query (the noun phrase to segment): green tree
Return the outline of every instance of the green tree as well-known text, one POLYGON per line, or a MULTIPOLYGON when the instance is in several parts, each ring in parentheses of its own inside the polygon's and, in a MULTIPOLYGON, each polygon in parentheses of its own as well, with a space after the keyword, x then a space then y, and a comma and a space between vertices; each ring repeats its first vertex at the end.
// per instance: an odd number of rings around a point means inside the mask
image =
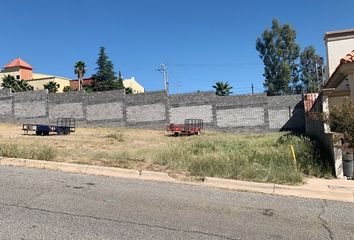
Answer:
POLYGON ((117 89, 117 81, 116 81, 114 69, 113 64, 109 59, 105 51, 105 47, 101 47, 100 49, 99 56, 97 62, 96 62, 98 67, 96 68, 97 72, 92 76, 94 80, 93 89, 95 91, 105 91, 110 90, 117 89))
POLYGON ((309 93, 310 92, 319 92, 319 86, 321 82, 322 76, 323 62, 322 58, 318 55, 316 53, 316 49, 312 46, 308 46, 310 47, 306 47, 300 55, 300 60, 301 76, 300 74, 301 86, 302 90, 309 93))
POLYGON ((213 86, 211 87, 215 88, 215 94, 219 96, 227 96, 231 94, 232 94, 231 90, 233 87, 227 82, 223 83, 225 82, 215 82, 217 83, 213 86))
POLYGON ((83 78, 86 72, 86 66, 84 62, 83 61, 79 61, 75 63, 74 68, 74 73, 77 75, 78 79, 78 90, 81 90, 82 88, 82 84, 83 78))
POLYGON ((48 82, 49 83, 43 85, 44 87, 44 89, 48 89, 48 92, 52 93, 56 93, 60 87, 60 84, 57 83, 53 81, 52 81, 48 82))
POLYGON ((123 78, 121 73, 119 70, 118 75, 118 77, 117 82, 115 88, 118 89, 123 89, 125 88, 123 82, 123 78))
POLYGON ((274 19, 273 18, 271 30, 266 29, 256 41, 256 49, 259 53, 260 58, 263 60, 264 66, 264 72, 263 76, 265 77, 264 87, 266 88, 268 95, 281 95, 290 93, 295 90, 299 80, 299 76, 297 62, 299 55, 300 49, 299 45, 295 41, 296 37, 296 33, 289 24, 281 25, 278 20, 274 19))
POLYGON ((33 86, 29 85, 28 82, 27 82, 23 80, 16 80, 13 76, 9 75, 7 75, 2 78, 3 82, 1 86, 4 88, 12 89, 11 90, 12 92, 16 92, 29 91, 33 90, 33 86))

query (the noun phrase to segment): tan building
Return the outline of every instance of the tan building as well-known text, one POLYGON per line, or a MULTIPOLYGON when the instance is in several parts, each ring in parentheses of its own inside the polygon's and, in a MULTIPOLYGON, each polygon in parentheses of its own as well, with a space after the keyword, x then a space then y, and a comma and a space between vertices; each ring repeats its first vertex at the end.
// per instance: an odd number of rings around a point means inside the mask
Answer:
MULTIPOLYGON (((317 101, 314 102, 314 107, 311 109, 315 112, 323 112, 328 114, 334 106, 341 106, 345 97, 349 97, 352 101, 354 97, 354 29, 353 29, 339 31, 327 32, 324 39, 325 40, 327 56, 327 63, 324 86, 317 101)), ((343 178, 342 155, 346 153, 346 149, 339 147, 340 143, 335 138, 328 124, 324 124, 321 122, 314 123, 310 120, 306 131, 320 140, 330 154, 330 158, 334 160, 335 174, 337 178, 343 178)))
POLYGON ((125 88, 131 88, 133 93, 134 94, 138 93, 142 93, 146 91, 145 90, 144 87, 137 82, 134 77, 129 78, 131 79, 125 79, 123 80, 123 84, 125 88))
POLYGON ((325 33, 325 39, 327 55, 327 67, 326 82, 324 87, 325 91, 324 94, 328 97, 327 100, 328 107, 335 105, 341 104, 343 100, 343 97, 350 97, 354 99, 354 51, 353 53, 354 45, 354 29, 346 30, 325 33))
POLYGON ((30 85, 34 87, 34 90, 44 90, 44 85, 52 81, 57 82, 60 86, 57 92, 62 92, 65 86, 70 86, 70 79, 62 77, 52 75, 36 73, 33 73, 33 69, 32 66, 20 58, 16 58, 8 64, 4 66, 4 69, 0 73, 0 89, 2 82, 2 78, 7 75, 13 76, 18 80, 23 80, 27 81, 30 85))
POLYGON ((64 87, 69 86, 70 86, 70 79, 62 77, 50 75, 45 74, 33 73, 33 79, 27 81, 30 85, 34 87, 34 90, 43 90, 44 88, 44 84, 46 84, 50 82, 51 81, 55 82, 59 84, 59 87, 58 92, 63 92, 64 87))
POLYGON ((32 71, 32 66, 21 59, 19 58, 17 58, 12 61, 4 66, 3 70, 0 71, 0 85, 1 87, 3 77, 9 75, 13 76, 15 79, 20 80, 28 80, 33 78, 32 71))

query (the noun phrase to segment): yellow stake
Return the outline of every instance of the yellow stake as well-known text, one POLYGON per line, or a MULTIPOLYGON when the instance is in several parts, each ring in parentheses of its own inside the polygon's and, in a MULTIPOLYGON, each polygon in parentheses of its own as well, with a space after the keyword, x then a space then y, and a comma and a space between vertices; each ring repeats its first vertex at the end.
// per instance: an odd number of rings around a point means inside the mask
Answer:
POLYGON ((293 145, 290 145, 291 151, 292 153, 294 166, 296 171, 297 171, 297 162, 295 153, 293 145))

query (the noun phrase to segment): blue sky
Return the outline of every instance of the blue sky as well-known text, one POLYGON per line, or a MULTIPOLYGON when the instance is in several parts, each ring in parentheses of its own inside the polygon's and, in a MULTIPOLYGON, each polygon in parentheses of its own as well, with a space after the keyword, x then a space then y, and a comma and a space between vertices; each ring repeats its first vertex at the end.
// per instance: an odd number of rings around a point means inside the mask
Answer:
POLYGON ((87 77, 95 72, 97 57, 100 45, 106 47, 107 52, 114 65, 116 72, 121 71, 124 77, 134 76, 148 91, 163 89, 162 75, 155 70, 162 61, 168 65, 170 80, 170 89, 172 93, 212 90, 211 86, 217 81, 228 81, 234 88, 234 94, 249 93, 253 83, 257 92, 263 91, 263 65, 255 48, 256 39, 266 27, 270 27, 272 18, 276 18, 282 23, 290 23, 297 32, 297 40, 303 50, 305 46, 314 45, 320 55, 325 56, 323 36, 326 31, 354 28, 354 16, 351 11, 354 6, 354 2, 349 0, 335 1, 331 0, 303 1, 283 1, 271 0, 267 1, 207 0, 124 0, 62 0, 58 1, 38 0, 34 1, 20 0, 0 1, 1 10, 0 19, 1 38, 0 45, 0 65, 2 66, 18 56, 33 65, 35 72, 46 73, 75 79, 73 68, 75 61, 82 60, 88 65, 87 77))

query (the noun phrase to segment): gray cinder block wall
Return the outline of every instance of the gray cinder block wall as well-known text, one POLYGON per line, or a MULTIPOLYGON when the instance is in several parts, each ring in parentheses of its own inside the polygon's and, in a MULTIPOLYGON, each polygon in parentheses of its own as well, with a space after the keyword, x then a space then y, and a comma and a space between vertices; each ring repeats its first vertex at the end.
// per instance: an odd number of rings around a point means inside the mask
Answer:
POLYGON ((126 127, 156 128, 160 129, 171 123, 183 123, 186 118, 198 118, 203 119, 206 128, 229 131, 276 131, 280 130, 305 131, 305 120, 303 103, 301 95, 268 97, 264 94, 229 96, 225 97, 217 96, 212 92, 167 95, 165 91, 150 92, 131 95, 127 95, 121 90, 102 92, 87 93, 83 91, 75 92, 49 94, 45 91, 36 91, 17 93, 13 93, 3 88, 0 92, 0 122, 27 123, 55 123, 57 117, 72 117, 77 119, 78 126, 126 127))

